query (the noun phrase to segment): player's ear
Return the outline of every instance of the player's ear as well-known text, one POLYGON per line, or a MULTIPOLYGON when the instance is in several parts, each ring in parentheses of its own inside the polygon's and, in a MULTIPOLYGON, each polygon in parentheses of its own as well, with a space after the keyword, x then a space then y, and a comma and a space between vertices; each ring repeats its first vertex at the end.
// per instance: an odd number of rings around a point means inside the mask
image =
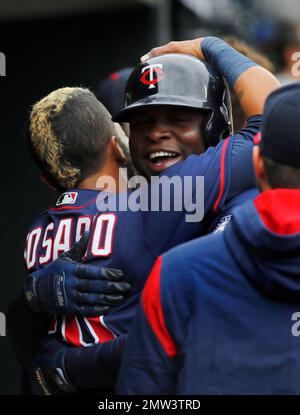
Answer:
POLYGON ((114 159, 123 164, 124 164, 127 162, 127 158, 124 152, 119 143, 119 139, 115 136, 112 136, 111 139, 111 145, 114 157, 116 158, 114 159))
POLYGON ((255 175, 256 177, 263 189, 267 187, 267 181, 265 167, 264 160, 261 154, 260 149, 258 145, 255 145, 253 149, 253 163, 255 175))

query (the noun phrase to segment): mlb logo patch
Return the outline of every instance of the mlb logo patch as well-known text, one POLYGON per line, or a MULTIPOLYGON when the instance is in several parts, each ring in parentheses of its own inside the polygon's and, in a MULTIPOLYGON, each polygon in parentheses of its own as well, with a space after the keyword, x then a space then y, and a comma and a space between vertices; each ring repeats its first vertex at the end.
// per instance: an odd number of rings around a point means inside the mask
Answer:
POLYGON ((76 201, 78 194, 77 192, 65 192, 67 193, 63 193, 59 198, 56 203, 56 207, 57 206, 68 204, 74 204, 76 201))

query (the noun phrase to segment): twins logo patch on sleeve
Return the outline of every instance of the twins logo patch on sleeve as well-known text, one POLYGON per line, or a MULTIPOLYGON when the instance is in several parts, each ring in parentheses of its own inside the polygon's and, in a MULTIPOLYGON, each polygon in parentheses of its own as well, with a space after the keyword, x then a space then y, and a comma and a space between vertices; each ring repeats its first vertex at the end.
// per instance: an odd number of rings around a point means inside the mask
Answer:
POLYGON ((225 216, 219 221, 214 230, 213 233, 219 232, 223 232, 228 223, 230 222, 232 215, 229 215, 225 216))

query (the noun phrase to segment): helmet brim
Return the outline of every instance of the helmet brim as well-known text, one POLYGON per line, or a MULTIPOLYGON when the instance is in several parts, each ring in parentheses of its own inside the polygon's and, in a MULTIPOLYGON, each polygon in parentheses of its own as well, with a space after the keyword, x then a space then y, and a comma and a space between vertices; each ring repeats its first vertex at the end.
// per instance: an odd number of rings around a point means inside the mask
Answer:
POLYGON ((193 109, 206 110, 211 110, 212 108, 208 102, 195 99, 187 99, 181 96, 174 96, 172 97, 168 96, 164 97, 160 96, 158 97, 149 97, 136 102, 130 105, 119 112, 116 116, 112 118, 114 122, 122 123, 123 122, 128 122, 136 110, 147 107, 155 106, 164 105, 188 108, 193 109))

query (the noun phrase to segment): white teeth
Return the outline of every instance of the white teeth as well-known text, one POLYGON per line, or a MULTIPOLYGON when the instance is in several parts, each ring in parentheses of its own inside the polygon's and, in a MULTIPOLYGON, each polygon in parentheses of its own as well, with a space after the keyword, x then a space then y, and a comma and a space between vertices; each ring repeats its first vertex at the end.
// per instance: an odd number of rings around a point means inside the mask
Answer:
POLYGON ((149 154, 149 159, 151 160, 157 157, 166 157, 164 156, 168 157, 177 156, 177 154, 172 152, 161 151, 157 151, 159 152, 156 152, 149 154))

